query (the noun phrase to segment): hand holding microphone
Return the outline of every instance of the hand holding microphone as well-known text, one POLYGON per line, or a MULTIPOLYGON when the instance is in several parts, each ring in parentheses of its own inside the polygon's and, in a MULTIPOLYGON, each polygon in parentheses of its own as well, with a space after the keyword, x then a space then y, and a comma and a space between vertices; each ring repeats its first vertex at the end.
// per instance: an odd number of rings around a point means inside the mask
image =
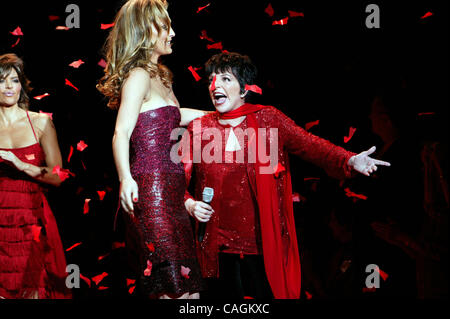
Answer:
POLYGON ((202 201, 196 201, 192 199, 188 199, 185 203, 187 209, 190 215, 200 222, 199 227, 199 234, 203 233, 202 238, 203 240, 204 230, 206 227, 205 223, 209 221, 214 211, 208 203, 211 202, 214 195, 214 190, 206 186, 202 194, 202 201))
MULTIPOLYGON (((209 187, 205 187, 202 194, 202 201, 207 204, 211 202, 213 198, 214 194, 214 190, 213 189, 209 187)), ((206 228, 206 222, 203 222, 199 224, 198 233, 198 241, 201 242, 202 242, 205 234, 206 228)))

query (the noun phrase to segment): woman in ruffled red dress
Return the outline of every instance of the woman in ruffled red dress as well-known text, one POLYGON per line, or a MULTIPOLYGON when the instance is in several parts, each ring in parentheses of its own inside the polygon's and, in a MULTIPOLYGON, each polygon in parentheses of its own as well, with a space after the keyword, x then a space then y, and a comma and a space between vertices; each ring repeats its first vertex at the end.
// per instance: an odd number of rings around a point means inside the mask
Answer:
POLYGON ((27 111, 29 99, 27 95, 29 82, 23 71, 23 61, 14 54, 0 55, 0 298, 25 299, 55 299, 70 298, 71 294, 65 284, 66 272, 66 262, 56 222, 45 196, 45 184, 59 186, 61 181, 58 175, 51 172, 56 165, 62 166, 62 160, 55 129, 49 116, 27 111))

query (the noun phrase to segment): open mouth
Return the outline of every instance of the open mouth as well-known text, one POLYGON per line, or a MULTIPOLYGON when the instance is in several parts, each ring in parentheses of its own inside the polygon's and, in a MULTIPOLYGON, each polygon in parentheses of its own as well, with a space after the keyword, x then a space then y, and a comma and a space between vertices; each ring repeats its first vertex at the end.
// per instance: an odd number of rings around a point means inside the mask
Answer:
POLYGON ((216 103, 217 104, 223 104, 226 100, 227 99, 226 95, 223 95, 225 94, 219 92, 215 92, 213 96, 216 103))

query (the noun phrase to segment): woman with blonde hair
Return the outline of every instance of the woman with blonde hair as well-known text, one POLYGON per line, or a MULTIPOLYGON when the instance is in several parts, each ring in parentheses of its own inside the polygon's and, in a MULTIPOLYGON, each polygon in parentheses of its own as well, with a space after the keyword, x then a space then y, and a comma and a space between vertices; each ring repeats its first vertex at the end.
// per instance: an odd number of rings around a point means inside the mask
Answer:
POLYGON ((184 206, 185 177, 182 163, 171 162, 170 151, 175 142, 170 139, 171 131, 181 126, 185 126, 194 118, 202 116, 206 112, 190 109, 181 109, 172 89, 172 73, 158 61, 160 56, 172 53, 172 40, 175 35, 167 9, 168 5, 165 0, 130 0, 124 4, 116 16, 113 27, 106 42, 106 55, 107 63, 104 76, 96 87, 108 98, 108 107, 119 110, 113 140, 113 152, 120 183, 120 198, 121 206, 125 212, 127 246, 129 250, 131 264, 136 272, 141 293, 152 298, 198 298, 202 280, 196 255, 192 229, 189 218, 184 206))
POLYGON ((61 181, 58 175, 52 173, 54 166, 63 166, 55 128, 49 116, 28 111, 29 99, 27 93, 29 89, 29 82, 24 73, 22 60, 14 54, 5 54, 0 56, 0 298, 31 299, 70 298, 70 291, 65 287, 66 271, 66 262, 55 219, 45 197, 45 184, 59 186, 61 181))

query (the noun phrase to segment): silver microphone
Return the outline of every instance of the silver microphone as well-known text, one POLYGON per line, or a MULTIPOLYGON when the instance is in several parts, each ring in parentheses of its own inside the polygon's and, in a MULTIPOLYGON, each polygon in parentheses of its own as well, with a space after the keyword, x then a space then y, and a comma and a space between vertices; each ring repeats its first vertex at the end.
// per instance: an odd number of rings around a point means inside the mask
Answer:
MULTIPOLYGON (((210 203, 212 201, 214 194, 214 189, 209 187, 205 187, 202 194, 202 201, 206 203, 210 203)), ((199 222, 198 235, 198 241, 201 242, 202 242, 205 234, 206 228, 206 222, 201 222, 200 224, 199 222)))

